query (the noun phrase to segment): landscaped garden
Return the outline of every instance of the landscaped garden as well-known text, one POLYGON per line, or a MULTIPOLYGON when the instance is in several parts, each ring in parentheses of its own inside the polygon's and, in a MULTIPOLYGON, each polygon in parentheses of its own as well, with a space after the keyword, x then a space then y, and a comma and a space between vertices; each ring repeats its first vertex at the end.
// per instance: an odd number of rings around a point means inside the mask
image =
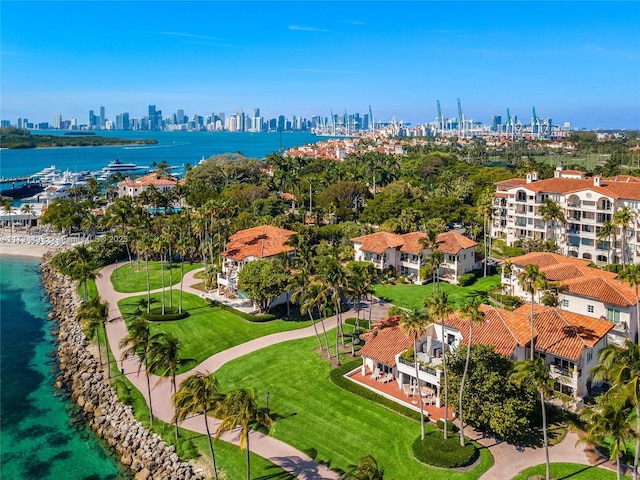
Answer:
MULTIPOLYGON (((147 291, 147 276, 145 262, 139 262, 134 261, 131 265, 127 263, 117 268, 111 275, 111 281, 115 290, 122 293, 131 293, 147 291)), ((162 272, 163 268, 160 262, 154 261, 149 263, 149 277, 151 289, 157 289, 162 287, 162 272)), ((164 262, 164 270, 165 286, 168 287, 172 278, 173 285, 179 284, 181 273, 181 265, 178 263, 173 263, 170 271, 168 262, 164 262)), ((184 273, 197 269, 202 267, 202 263, 184 263, 184 273)))
MULTIPOLYGON (((332 367, 314 351, 319 345, 315 337, 286 342, 263 349, 224 365, 216 374, 223 392, 242 387, 252 387, 266 404, 266 392, 269 392, 269 410, 277 421, 272 435, 302 451, 317 452, 317 460, 330 463, 334 467, 345 469, 367 454, 374 456, 389 478, 469 479, 478 479, 492 464, 490 452, 481 448, 479 465, 469 471, 446 470, 427 466, 414 459, 413 444, 420 434, 420 422, 397 414, 383 406, 340 388, 327 380, 332 367)), ((427 424, 427 432, 435 431, 433 424, 427 424)), ((335 331, 331 331, 329 340, 335 339, 335 331)))
MULTIPOLYGON (((170 334, 180 340, 180 357, 194 359, 195 361, 182 366, 180 372, 187 371, 212 355, 232 347, 263 336, 278 332, 298 329, 310 325, 310 321, 286 320, 274 320, 266 322, 252 322, 242 319, 231 311, 213 306, 202 298, 188 293, 183 293, 183 309, 189 313, 189 317, 180 320, 157 322, 150 322, 152 335, 162 332, 170 334)), ((137 312, 145 311, 146 295, 125 298, 117 304, 127 323, 134 318, 137 312)), ((156 293, 151 295, 153 307, 160 306, 161 293, 156 293)), ((180 292, 174 289, 173 293, 173 304, 174 308, 178 306, 180 292)), ((169 293, 165 292, 166 305, 169 306, 169 293)))
POLYGON ((500 275, 494 275, 483 278, 479 278, 475 283, 467 287, 462 287, 443 282, 436 285, 432 284, 422 285, 409 284, 401 285, 387 285, 381 284, 375 285, 375 295, 400 307, 411 309, 422 308, 427 298, 433 294, 435 288, 441 291, 449 293, 449 301, 458 308, 471 299, 480 294, 485 296, 500 284, 500 275))

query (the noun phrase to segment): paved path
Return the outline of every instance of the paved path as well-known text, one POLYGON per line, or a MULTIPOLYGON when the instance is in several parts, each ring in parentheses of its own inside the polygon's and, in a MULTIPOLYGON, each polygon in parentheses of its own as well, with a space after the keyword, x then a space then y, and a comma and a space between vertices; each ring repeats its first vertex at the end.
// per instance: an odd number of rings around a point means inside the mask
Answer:
MULTIPOLYGON (((109 278, 117 265, 111 265, 102 269, 95 281, 100 297, 109 304, 109 320, 107 324, 107 336, 112 351, 128 378, 142 394, 149 405, 146 378, 143 367, 136 357, 130 357, 123 361, 119 361, 122 356, 123 349, 119 346, 120 342, 127 334, 127 329, 117 305, 119 300, 132 296, 142 295, 147 292, 125 293, 116 292, 109 278)), ((261 456, 302 480, 338 479, 337 474, 328 468, 316 462, 307 455, 272 437, 252 431, 250 441, 251 451, 261 456)), ((305 338, 316 334, 312 325, 301 329, 277 333, 256 339, 226 350, 210 357, 190 371, 176 377, 178 385, 185 378, 197 371, 213 373, 223 365, 230 361, 271 345, 290 340, 305 338)), ((164 379, 151 375, 150 379, 152 387, 152 406, 153 415, 167 423, 171 422, 174 412, 170 399, 172 394, 170 378, 164 379)), ((206 433, 202 414, 187 419, 181 423, 182 427, 202 434, 206 433)), ((202 292, 190 286, 200 281, 194 279, 195 271, 185 273, 183 291, 200 296, 202 292)), ((372 312, 372 319, 377 320, 386 316, 388 308, 387 304, 374 304, 372 312)), ((238 439, 236 431, 221 435, 222 440, 238 445, 238 439)), ((329 317, 323 321, 327 329, 334 328, 336 321, 336 317, 329 317)), ((218 420, 210 418, 209 425, 212 432, 216 430, 219 424, 218 420)), ((162 289, 156 289, 151 292, 158 292, 162 289)), ((345 315, 356 314, 350 311, 345 315)))
MULTIPOLYGON (((316 462, 307 455, 272 437, 252 431, 250 442, 252 451, 303 480, 338 479, 336 473, 316 462)), ((467 436, 489 449, 494 459, 494 466, 482 476, 480 480, 510 480, 524 469, 545 462, 544 448, 522 448, 484 436, 479 432, 468 427, 464 430, 467 436)), ((285 341, 309 337, 316 334, 312 326, 301 329, 273 334, 258 338, 215 354, 190 371, 176 377, 178 385, 185 378, 197 371, 213 373, 228 362, 266 347, 285 341)), ((119 346, 120 341, 128 332, 117 305, 118 301, 124 298, 141 295, 147 292, 121 293, 115 291, 109 277, 116 266, 111 265, 101 270, 101 276, 96 278, 96 285, 101 298, 109 304, 109 321, 107 325, 107 334, 112 351, 117 359, 121 358, 122 350, 119 346)), ((588 465, 596 464, 614 470, 616 466, 604 460, 593 462, 587 454, 585 445, 577 443, 578 435, 570 431, 563 441, 550 448, 550 462, 567 462, 588 465)), ((169 379, 162 379, 151 374, 153 415, 170 424, 174 411, 170 400, 172 393, 169 379)), ((144 368, 135 356, 121 363, 128 378, 142 394, 149 405, 144 368)), ((183 291, 199 296, 204 292, 191 286, 201 282, 193 277, 199 270, 194 270, 184 274, 183 291)), ((202 414, 187 419, 181 423, 182 427, 202 434, 206 433, 202 414)), ((373 306, 372 319, 377 320, 386 316, 389 305, 380 303, 373 306)), ((238 445, 238 439, 236 431, 221 436, 222 440, 238 445)), ((329 317, 323 321, 327 329, 335 327, 336 317, 329 317)), ((220 421, 210 418, 210 428, 213 433, 220 421)), ((355 311, 346 312, 346 316, 355 315, 355 311)), ((151 292, 160 292, 160 288, 151 292)))

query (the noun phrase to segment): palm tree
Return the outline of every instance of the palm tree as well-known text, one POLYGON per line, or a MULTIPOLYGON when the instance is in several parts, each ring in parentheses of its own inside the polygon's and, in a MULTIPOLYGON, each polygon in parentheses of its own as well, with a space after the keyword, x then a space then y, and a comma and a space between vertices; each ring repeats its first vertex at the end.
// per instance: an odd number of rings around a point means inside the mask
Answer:
POLYGON ((609 263, 614 263, 611 253, 615 242, 616 226, 610 221, 605 221, 599 229, 597 234, 597 238, 600 242, 604 240, 608 241, 609 245, 608 259, 609 263), (610 242, 612 237, 614 238, 614 242, 610 242))
POLYGON ((639 294, 640 280, 640 265, 628 265, 618 274, 618 279, 629 284, 635 289, 636 303, 636 314, 637 328, 635 341, 638 343, 640 335, 640 298, 639 294))
POLYGON ((266 409, 258 408, 256 394, 252 388, 241 388, 228 393, 223 401, 215 411, 216 416, 220 418, 221 421, 216 432, 216 437, 219 438, 222 433, 235 429, 240 427, 240 433, 239 445, 241 449, 246 449, 247 475, 247 480, 251 480, 250 469, 250 454, 249 435, 252 425, 256 424, 260 424, 270 428, 273 422, 266 409))
POLYGON ((82 282, 83 288, 83 299, 86 303, 89 299, 88 296, 87 281, 95 278, 100 275, 94 272, 95 268, 95 262, 93 256, 86 247, 87 246, 82 245, 71 250, 70 255, 69 270, 73 279, 82 282))
POLYGON ((217 380, 213 374, 205 374, 199 372, 186 378, 181 384, 179 390, 173 395, 173 402, 175 409, 175 418, 178 420, 184 420, 187 416, 199 413, 203 414, 215 479, 218 480, 218 475, 214 450, 208 423, 208 413, 216 408, 223 399, 223 395, 219 393, 217 380))
POLYGON ((513 295, 514 288, 512 275, 514 270, 514 263, 509 260, 507 260, 503 267, 503 275, 506 274, 508 275, 510 280, 509 285, 510 285, 509 290, 509 295, 513 295))
POLYGON ((151 244, 151 248, 155 253, 159 254, 160 258, 161 272, 162 284, 161 307, 163 316, 165 313, 165 286, 164 267, 166 250, 168 242, 166 240, 163 235, 159 235, 152 239, 151 244))
POLYGON ((435 248, 429 253, 427 263, 432 273, 432 292, 435 292, 437 285, 437 289, 439 292, 439 269, 444 260, 444 256, 443 252, 436 248, 435 248))
POLYGON ((9 219, 10 231, 11 236, 13 233, 13 223, 11 219, 11 216, 13 213, 12 199, 8 197, 4 197, 2 200, 1 204, 2 212, 7 215, 8 215, 9 219))
POLYGON ((191 238, 187 234, 177 241, 176 247, 176 251, 180 257, 181 265, 181 278, 180 282, 179 303, 179 312, 182 313, 183 305, 183 291, 184 269, 184 262, 186 257, 192 253, 193 249, 193 244, 191 238))
POLYGON ((20 213, 28 216, 29 218, 27 224, 27 231, 29 235, 31 231, 31 217, 35 216, 35 211, 32 205, 28 203, 26 203, 22 205, 20 209, 20 213))
POLYGON ((548 443, 547 428, 547 422, 545 400, 550 397, 553 389, 554 380, 551 376, 548 368, 543 358, 538 357, 533 360, 524 360, 517 362, 511 374, 511 379, 516 385, 521 386, 526 384, 531 385, 535 388, 540 397, 542 418, 543 438, 545 450, 546 464, 546 480, 550 479, 550 467, 548 443))
POLYGON ((546 278, 545 274, 539 271, 538 265, 532 264, 528 264, 525 268, 518 276, 519 284, 530 296, 531 301, 530 314, 530 333, 531 337, 530 354, 530 358, 533 362, 534 356, 534 311, 535 295, 537 291, 545 288, 546 282, 546 278))
MULTIPOLYGON (((177 392, 176 383, 176 375, 179 367, 193 360, 194 359, 183 359, 179 357, 179 340, 170 334, 164 333, 160 333, 152 336, 148 350, 149 362, 148 366, 149 370, 157 372, 160 377, 158 381, 167 376, 171 376, 172 386, 173 393, 177 392)), ((177 417, 174 420, 176 440, 178 437, 178 426, 177 417)))
POLYGON ((469 319, 469 333, 467 341, 467 349, 465 361, 465 365, 461 381, 459 396, 459 412, 460 434, 460 443, 463 448, 465 443, 464 438, 463 400, 463 393, 469 365, 470 359, 472 340, 473 327, 474 323, 481 324, 484 320, 484 312, 479 308, 482 303, 480 297, 475 297, 472 301, 463 306, 461 313, 461 317, 469 319))
MULTIPOLYGON (((624 346, 613 344, 608 345, 600 351, 599 364, 590 371, 594 381, 607 380, 612 386, 607 394, 617 396, 630 402, 636 410, 636 430, 640 433, 640 345, 626 339, 624 346)), ((634 480, 638 478, 637 470, 640 453, 640 438, 636 438, 636 448, 634 458, 634 480)))
POLYGON ((584 408, 580 417, 582 421, 587 423, 587 435, 579 440, 597 445, 606 442, 609 446, 609 458, 616 461, 616 469, 617 479, 621 480, 621 460, 625 449, 625 445, 628 440, 637 439, 638 435, 633 429, 629 420, 629 409, 625 408, 625 402, 611 395, 605 395, 597 399, 597 405, 584 408))
POLYGON ((358 463, 354 465, 350 465, 350 471, 341 476, 340 480, 384 480, 384 470, 379 467, 377 462, 374 457, 370 455, 366 455, 358 460, 358 463))
POLYGON ((145 261, 146 274, 147 294, 147 313, 150 313, 151 297, 151 290, 149 270, 149 256, 152 252, 153 245, 151 237, 147 235, 143 235, 138 242, 138 250, 143 254, 145 261))
POLYGON ((625 206, 614 213, 612 222, 615 227, 620 228, 621 232, 622 242, 622 266, 625 267, 626 263, 627 252, 626 243, 626 233, 627 229, 633 218, 633 215, 629 207, 625 206))
POLYGON ((540 205, 539 212, 545 222, 547 235, 546 236, 546 240, 553 238, 549 233, 549 225, 555 231, 556 223, 566 224, 566 219, 562 209, 559 204, 549 197, 544 200, 542 207, 540 205))
POLYGON ((321 277, 326 289, 330 291, 330 296, 334 305, 334 310, 336 313, 336 361, 338 366, 341 364, 340 361, 338 340, 342 335, 341 301, 347 282, 346 272, 336 256, 326 256, 322 261, 320 271, 321 277))
POLYGON ((429 320, 427 313, 423 310, 415 309, 409 312, 404 312, 401 319, 401 326, 405 333, 412 337, 414 352, 414 361, 416 384, 418 388, 418 392, 420 408, 421 432, 421 439, 424 439, 425 434, 424 421, 424 406, 421 392, 419 388, 420 386, 418 362, 417 356, 418 352, 418 341, 424 333, 429 320))
MULTIPOLYGON (((86 334, 91 339, 95 334, 97 338, 99 360, 101 365, 103 364, 101 355, 100 336, 100 329, 102 329, 104 334, 104 345, 107 356, 107 366, 109 363, 107 342, 105 325, 108 318, 108 306, 106 302, 102 302, 98 296, 88 301, 82 303, 76 314, 76 319, 81 323, 86 334)), ((110 376, 110 370, 107 368, 108 376, 110 376)))
POLYGON ((148 363, 150 359, 149 352, 151 338, 149 324, 145 318, 139 316, 134 319, 128 327, 128 333, 120 342, 119 346, 124 349, 121 359, 123 360, 132 355, 137 355, 139 359, 138 376, 144 363, 149 401, 150 423, 153 426, 153 413, 148 363))
POLYGON ((427 298, 425 306, 433 318, 440 320, 442 339, 442 355, 444 379, 444 439, 448 439, 448 429, 447 425, 448 419, 448 384, 447 361, 447 353, 445 349, 445 337, 444 322, 452 312, 453 308, 449 301, 447 292, 437 292, 437 293, 427 298))

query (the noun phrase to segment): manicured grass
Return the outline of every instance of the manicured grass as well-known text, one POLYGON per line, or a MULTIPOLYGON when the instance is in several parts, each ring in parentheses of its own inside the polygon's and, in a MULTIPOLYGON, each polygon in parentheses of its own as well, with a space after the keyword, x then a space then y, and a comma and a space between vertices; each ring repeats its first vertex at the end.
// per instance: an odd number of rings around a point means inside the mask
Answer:
MULTIPOLYGON (((616 472, 594 466, 569 463, 550 463, 550 475, 557 480, 563 479, 580 480, 616 480, 616 472)), ((541 464, 524 470, 517 476, 512 480, 526 480, 533 475, 545 475, 545 464, 541 464)), ((630 479, 630 476, 623 475, 621 478, 630 479)))
MULTIPOLYGON (((423 307, 426 299, 433 294, 434 284, 420 285, 412 285, 375 285, 375 295, 401 307, 412 309, 423 307)), ((444 282, 439 282, 439 290, 449 294, 449 300, 459 308, 473 297, 477 296, 478 292, 485 294, 493 289, 500 284, 500 275, 494 275, 478 279, 473 285, 466 287, 462 287, 444 282)))
MULTIPOLYGON (((420 434, 420 423, 399 415, 371 401, 337 387, 327 379, 331 366, 314 351, 318 346, 316 337, 310 338, 282 343, 263 349, 224 365, 216 374, 223 392, 242 387, 254 387, 263 407, 266 401, 266 391, 270 392, 269 409, 277 421, 271 435, 304 452, 315 451, 317 460, 330 461, 333 467, 345 469, 364 455, 372 454, 385 471, 385 478, 406 479, 414 478, 443 479, 476 479, 489 469, 493 459, 487 449, 481 450, 481 464, 470 472, 457 472, 425 466, 413 458, 412 443, 420 434)), ((329 340, 336 339, 332 330, 329 340)), ((430 432, 434 429, 432 425, 426 425, 430 432)))
MULTIPOLYGON (((94 298, 98 296, 97 288, 94 280, 90 278, 87 282, 87 291, 89 299, 94 298)), ((77 289, 77 293, 82 300, 84 297, 84 288, 82 282, 78 282, 77 289)))
MULTIPOLYGON (((151 334, 162 332, 169 333, 180 340, 180 357, 189 358, 196 360, 181 367, 181 372, 189 370, 210 356, 214 354, 232 347, 263 336, 278 332, 298 329, 310 325, 310 321, 276 320, 265 322, 250 322, 242 319, 231 312, 212 306, 199 297, 183 292, 183 306, 190 314, 188 318, 174 321, 151 322, 151 334)), ((118 305, 126 321, 130 321, 135 315, 137 308, 144 310, 140 305, 140 300, 146 300, 146 295, 122 299, 118 305)), ((161 293, 152 294, 153 307, 160 306, 161 293)), ((173 290, 173 307, 178 307, 179 291, 173 290)), ((166 305, 169 306, 169 295, 166 291, 166 305)))
MULTIPOLYGON (((214 438, 213 443, 218 471, 220 478, 235 479, 246 478, 246 452, 231 444, 214 438)), ((194 458, 194 446, 208 466, 211 460, 206 435, 179 428, 179 436, 177 452, 183 459, 194 458)), ((119 384, 117 390, 121 396, 121 400, 133 407, 135 416, 145 427, 149 428, 149 410, 142 395, 129 381, 125 376, 119 376, 115 381, 119 384)), ((262 457, 251 453, 251 471, 254 478, 269 475, 286 473, 280 468, 262 457)), ((176 445, 176 441, 173 426, 154 418, 153 429, 169 444, 176 445)), ((274 477, 278 478, 288 478, 286 477, 274 477)))
MULTIPOLYGON (((140 266, 135 260, 130 267, 128 262, 116 269, 111 275, 111 281, 116 291, 124 293, 128 293, 143 292, 147 290, 145 261, 141 261, 140 266)), ((162 288, 162 270, 160 262, 149 262, 149 274, 151 289, 162 288)), ((169 272, 169 263, 165 263, 164 268, 165 286, 169 286, 170 275, 172 275, 173 283, 176 286, 180 280, 181 267, 180 263, 172 263, 172 273, 169 272)), ((184 268, 185 273, 198 268, 202 268, 202 264, 191 264, 185 263, 184 268)))

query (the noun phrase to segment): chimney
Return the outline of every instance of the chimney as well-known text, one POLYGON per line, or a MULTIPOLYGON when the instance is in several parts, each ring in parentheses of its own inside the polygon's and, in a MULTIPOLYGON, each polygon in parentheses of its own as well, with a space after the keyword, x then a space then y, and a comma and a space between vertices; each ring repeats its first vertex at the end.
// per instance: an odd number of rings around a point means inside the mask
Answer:
POLYGON ((537 180, 537 172, 531 172, 526 175, 526 183, 529 184, 537 180))
POLYGON ((561 166, 557 166, 554 172, 554 178, 560 178, 561 176, 562 170, 563 172, 563 167, 561 166))
POLYGON ((593 177, 593 186, 596 187, 600 187, 601 185, 601 176, 599 175, 597 175, 593 177))

